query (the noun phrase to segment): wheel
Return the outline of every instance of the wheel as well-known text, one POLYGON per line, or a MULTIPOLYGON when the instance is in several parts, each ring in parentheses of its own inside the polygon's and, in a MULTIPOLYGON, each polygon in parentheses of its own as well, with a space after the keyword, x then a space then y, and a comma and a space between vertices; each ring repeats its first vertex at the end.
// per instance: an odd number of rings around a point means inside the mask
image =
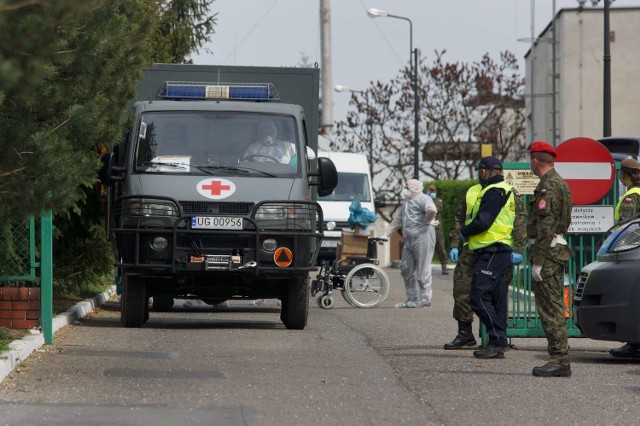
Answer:
POLYGON ((379 305, 385 300, 389 292, 389 280, 385 272, 379 267, 373 264, 360 264, 353 268, 346 277, 343 294, 350 302, 354 306, 362 308, 371 308, 379 305))
POLYGON ((328 295, 323 296, 319 298, 320 307, 325 309, 329 309, 333 307, 334 303, 334 301, 333 297, 328 295))
POLYGON ((283 290, 285 295, 282 299, 281 319, 287 329, 296 329, 300 330, 304 329, 307 323, 309 306, 309 281, 306 277, 302 279, 296 278, 287 281, 286 286, 283 290))
POLYGON ((323 308, 321 299, 325 296, 324 295, 320 295, 320 296, 316 298, 316 302, 318 306, 318 307, 323 308))
POLYGON ((164 295, 157 295, 153 297, 152 309, 156 312, 167 312, 171 310, 174 304, 174 300, 173 297, 164 295))
POLYGON ((122 309, 121 315, 122 323, 125 327, 139 327, 144 323, 146 306, 147 302, 144 279, 133 276, 128 276, 124 282, 122 298, 123 301, 121 309, 122 309))

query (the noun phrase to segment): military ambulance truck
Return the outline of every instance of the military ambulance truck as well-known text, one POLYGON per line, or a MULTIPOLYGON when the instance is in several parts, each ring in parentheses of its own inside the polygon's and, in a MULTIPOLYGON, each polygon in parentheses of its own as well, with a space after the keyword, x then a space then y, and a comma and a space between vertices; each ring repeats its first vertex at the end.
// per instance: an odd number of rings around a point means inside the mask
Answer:
POLYGON ((149 298, 153 298, 153 309, 160 311, 172 309, 174 298, 200 299, 212 305, 231 299, 277 298, 281 300, 281 320, 288 329, 302 329, 306 326, 309 302, 308 275, 314 268, 323 233, 322 211, 311 190, 321 196, 330 194, 337 183, 337 172, 330 159, 316 157, 318 120, 319 74, 317 69, 159 64, 145 71, 132 107, 133 121, 124 140, 102 158, 101 182, 109 187, 109 233, 114 245, 121 284, 121 320, 124 327, 139 327, 149 319, 149 298))

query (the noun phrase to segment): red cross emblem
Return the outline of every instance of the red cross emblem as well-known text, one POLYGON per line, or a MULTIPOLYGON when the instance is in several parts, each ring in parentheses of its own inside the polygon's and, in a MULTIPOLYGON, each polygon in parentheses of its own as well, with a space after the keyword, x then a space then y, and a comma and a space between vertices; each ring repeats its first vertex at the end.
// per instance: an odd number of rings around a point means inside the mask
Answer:
POLYGON ((197 185, 197 191, 203 196, 207 198, 214 199, 220 199, 225 198, 231 195, 235 192, 236 188, 235 184, 229 180, 223 179, 207 179, 200 181, 197 185))

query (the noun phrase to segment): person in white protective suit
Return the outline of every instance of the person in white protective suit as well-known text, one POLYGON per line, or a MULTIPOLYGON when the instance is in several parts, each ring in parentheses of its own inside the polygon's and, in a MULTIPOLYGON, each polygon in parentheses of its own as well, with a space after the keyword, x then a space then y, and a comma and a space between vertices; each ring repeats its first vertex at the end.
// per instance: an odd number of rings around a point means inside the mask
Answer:
POLYGON ((244 159, 259 162, 276 162, 290 165, 295 168, 297 159, 297 155, 295 147, 293 143, 287 141, 277 140, 277 130, 274 121, 270 119, 265 119, 260 122, 257 129, 258 140, 249 145, 245 151, 243 157, 244 159))
POLYGON ((423 192, 423 185, 418 179, 408 179, 402 193, 404 200, 403 204, 393 217, 392 221, 387 227, 384 233, 387 238, 397 229, 401 229, 404 240, 404 244, 400 264, 401 274, 404 280, 407 300, 394 306, 398 308, 415 308, 431 305, 432 291, 432 277, 431 264, 434 252, 436 239, 435 228, 437 224, 435 220, 437 209, 432 199, 423 192))

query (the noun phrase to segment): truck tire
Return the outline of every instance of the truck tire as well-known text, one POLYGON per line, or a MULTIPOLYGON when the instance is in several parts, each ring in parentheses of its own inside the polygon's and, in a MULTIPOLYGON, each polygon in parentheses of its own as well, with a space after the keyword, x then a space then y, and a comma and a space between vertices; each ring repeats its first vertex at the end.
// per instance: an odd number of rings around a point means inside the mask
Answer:
POLYGON ((146 297, 146 288, 144 279, 133 276, 127 276, 124 282, 122 296, 121 312, 122 324, 123 326, 132 328, 139 327, 145 322, 145 312, 148 301, 146 297))
POLYGON ((286 286, 283 290, 284 294, 282 300, 281 320, 287 329, 295 329, 300 330, 304 329, 307 323, 309 306, 309 281, 307 277, 303 279, 296 279, 288 280, 286 286))

